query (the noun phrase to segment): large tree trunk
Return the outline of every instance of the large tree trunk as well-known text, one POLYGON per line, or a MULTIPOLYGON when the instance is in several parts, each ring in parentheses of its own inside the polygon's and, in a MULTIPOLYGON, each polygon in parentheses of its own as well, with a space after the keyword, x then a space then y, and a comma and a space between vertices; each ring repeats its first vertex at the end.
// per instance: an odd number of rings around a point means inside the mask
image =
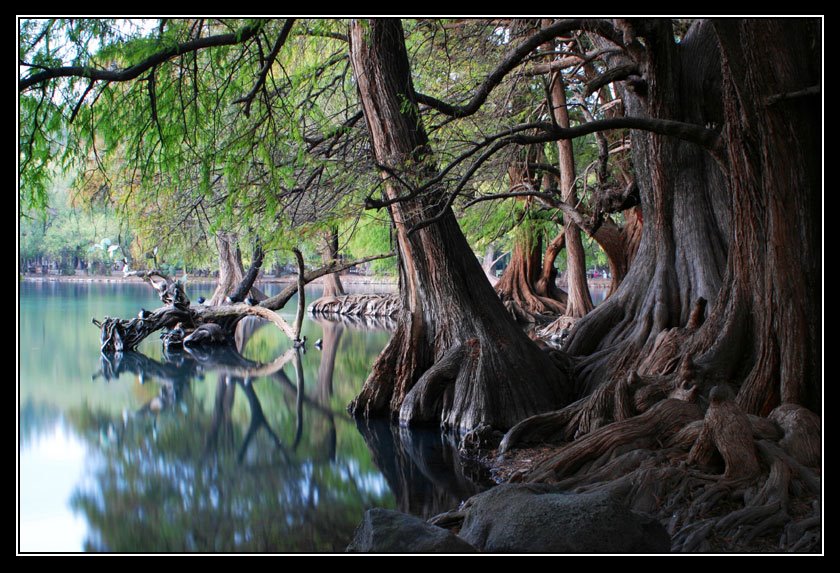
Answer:
MULTIPOLYGON (((701 298, 715 304, 722 283, 728 249, 730 210, 726 181, 715 159, 693 144, 656 134, 634 132, 632 151, 645 221, 637 254, 628 274, 616 293, 577 324, 566 346, 569 353, 584 356, 578 379, 581 391, 587 393, 608 379, 620 378, 630 370, 642 368, 642 373, 663 374, 675 371, 679 357, 672 357, 658 367, 648 360, 662 332, 687 324, 696 301, 701 298)), ((674 119, 702 125, 720 122, 720 104, 715 99, 715 85, 719 85, 719 66, 714 39, 705 29, 691 35, 678 47, 673 41, 670 22, 656 20, 644 38, 653 44, 644 50, 647 91, 642 97, 624 88, 623 98, 628 115, 674 119)))
MULTIPOLYGON (((564 403, 566 378, 550 358, 532 343, 510 318, 487 280, 449 208, 436 223, 409 234, 411 227, 439 212, 440 192, 433 189, 426 194, 388 205, 398 243, 401 294, 404 311, 394 336, 377 361, 359 396, 350 407, 356 415, 391 415, 404 424, 428 422, 463 431, 485 424, 501 428, 510 426, 524 417, 564 403)), ((437 172, 419 116, 400 21, 379 19, 364 22, 355 21, 350 24, 350 56, 377 162, 404 173, 400 178, 421 185, 437 172)), ((410 192, 383 171, 386 198, 392 199, 410 192)))
POLYGON ((669 27, 650 34, 647 98, 626 94, 631 113, 679 119, 698 124, 724 125, 726 177, 713 158, 691 145, 655 135, 634 135, 634 161, 639 174, 646 222, 636 261, 618 292, 573 331, 567 350, 585 356, 582 380, 590 390, 604 380, 636 367, 649 374, 673 373, 683 353, 691 354, 707 379, 707 386, 720 380, 739 383, 738 402, 750 413, 766 414, 779 403, 791 401, 815 407, 819 399, 819 271, 819 115, 813 95, 773 101, 771 96, 799 91, 819 83, 805 42, 768 56, 770 37, 813 36, 804 20, 719 22, 716 26, 724 57, 722 86, 716 36, 708 23, 696 26, 677 49, 671 40, 669 27), (708 320, 683 343, 670 329, 687 326, 693 305, 701 297, 709 302, 708 320))
POLYGON ((819 96, 806 91, 820 85, 820 26, 818 20, 778 19, 771 20, 719 21, 714 22, 724 61, 723 95, 729 178, 733 209, 731 246, 724 291, 703 332, 698 333, 697 352, 703 351, 703 362, 743 381, 736 400, 747 412, 765 415, 780 403, 802 404, 818 411, 821 400, 821 301, 820 268, 821 161, 820 138, 822 127, 819 96))

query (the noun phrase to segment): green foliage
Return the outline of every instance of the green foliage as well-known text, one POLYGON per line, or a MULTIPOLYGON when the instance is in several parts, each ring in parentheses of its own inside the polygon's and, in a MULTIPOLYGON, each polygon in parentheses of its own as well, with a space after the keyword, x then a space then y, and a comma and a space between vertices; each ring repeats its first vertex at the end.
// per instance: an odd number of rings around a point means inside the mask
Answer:
MULTIPOLYGON (((392 236, 392 228, 390 219, 384 213, 367 211, 363 213, 359 219, 349 229, 350 236, 344 252, 349 256, 354 258, 374 254, 391 252, 396 248, 392 236)), ((395 275, 397 268, 396 257, 371 261, 370 268, 375 275, 395 275)))
MULTIPOLYGON (((321 232, 338 225, 353 237, 346 246, 355 257, 390 249, 390 234, 371 222, 385 213, 361 214, 364 197, 381 182, 372 163, 363 121, 348 122, 359 110, 357 90, 347 56, 346 22, 338 20, 297 20, 273 63, 266 68, 266 57, 287 21, 283 19, 167 19, 157 20, 79 19, 21 20, 19 47, 24 78, 46 67, 69 65, 101 70, 129 69, 154 55, 195 40, 234 33, 238 43, 178 53, 126 82, 92 82, 82 77, 57 78, 20 93, 20 204, 27 217, 42 218, 51 204, 51 180, 69 173, 81 174, 75 188, 93 187, 83 198, 93 202, 102 189, 135 234, 135 257, 157 245, 167 258, 195 266, 211 264, 216 232, 233 232, 246 240, 259 235, 269 253, 280 253, 301 245, 312 252, 321 232), (249 38, 242 33, 256 23, 260 32, 249 38)), ((414 88, 448 102, 465 103, 513 45, 534 32, 535 20, 492 21, 419 19, 403 21, 414 88)), ((437 164, 443 166, 491 133, 520 122, 545 120, 545 78, 514 73, 492 92, 477 114, 464 121, 442 121, 436 113, 417 109, 406 96, 401 99, 402 113, 421 113, 437 164)), ((535 209, 525 219, 512 201, 479 204, 463 215, 464 229, 476 247, 511 242, 510 231, 520 225, 542 225, 522 231, 548 233, 552 224, 535 209)), ((523 154, 508 147, 468 177, 463 196, 508 191, 507 168, 523 154)), ((579 171, 598 159, 594 135, 574 142, 579 171)), ((439 187, 448 191, 461 184, 469 160, 450 171, 439 187)), ((543 145, 537 161, 557 165, 556 144, 543 145)), ((377 272, 393 272, 394 259, 373 263, 377 272)), ((574 105, 570 107, 573 123, 584 119, 574 105)))

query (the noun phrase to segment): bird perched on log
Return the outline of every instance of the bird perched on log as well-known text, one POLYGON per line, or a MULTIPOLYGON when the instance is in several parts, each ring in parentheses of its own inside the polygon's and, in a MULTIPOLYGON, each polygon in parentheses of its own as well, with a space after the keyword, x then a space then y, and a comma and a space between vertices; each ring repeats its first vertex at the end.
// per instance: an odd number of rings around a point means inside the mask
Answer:
POLYGON ((138 318, 142 320, 146 319, 147 318, 153 314, 149 311, 143 308, 142 307, 140 311, 138 314, 138 318))
POLYGON ((239 297, 235 296, 227 296, 225 299, 226 304, 234 304, 242 302, 242 301, 239 297))
POLYGON ((250 306, 254 306, 258 304, 258 301, 254 298, 250 296, 246 298, 244 302, 250 306))
POLYGON ((204 304, 206 300, 203 296, 199 296, 197 299, 197 302, 200 304, 204 304))

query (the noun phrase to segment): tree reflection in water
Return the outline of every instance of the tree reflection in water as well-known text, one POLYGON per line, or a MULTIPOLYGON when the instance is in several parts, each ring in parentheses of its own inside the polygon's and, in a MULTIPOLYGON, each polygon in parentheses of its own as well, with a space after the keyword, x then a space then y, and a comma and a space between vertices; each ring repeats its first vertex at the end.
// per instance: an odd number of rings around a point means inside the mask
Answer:
POLYGON ((241 353, 261 323, 250 319, 240 324, 235 347, 196 349, 166 354, 159 361, 137 352, 102 356, 96 378, 114 380, 128 373, 155 390, 154 396, 144 391, 143 405, 119 419, 88 409, 75 413, 71 421, 102 453, 91 483, 77 489, 71 505, 86 515, 91 533, 86 541, 86 550, 124 552, 292 552, 343 551, 368 507, 394 507, 426 518, 450 509, 488 484, 462 468, 454 442, 436 432, 399 429, 381 421, 354 423, 344 409, 370 365, 359 354, 365 351, 374 356, 382 347, 368 348, 369 340, 344 336, 347 329, 388 329, 389 324, 378 321, 357 322, 317 320, 323 329, 323 349, 317 371, 314 387, 306 387, 300 352, 291 349, 268 363, 248 359, 241 353), (348 388, 347 372, 352 372, 354 388, 348 388))
MULTIPOLYGON (((92 534, 86 541, 86 550, 125 552, 217 551, 264 552, 343 551, 366 507, 393 506, 393 500, 378 471, 352 448, 338 455, 336 423, 355 433, 352 421, 345 413, 331 408, 333 366, 324 363, 335 360, 335 352, 323 354, 317 389, 307 397, 299 351, 292 350, 266 365, 247 359, 237 349, 228 347, 168 354, 160 362, 138 353, 103 356, 98 375, 112 380, 127 372, 158 384, 158 394, 133 414, 116 421, 88 409, 76 415, 74 422, 92 442, 100 443, 102 456, 92 487, 78 489, 71 505, 86 514, 92 534), (193 381, 212 372, 217 376, 212 398, 207 401, 193 381), (236 408, 236 393, 244 394, 248 408, 236 408), (289 362, 293 362, 295 382, 282 370, 289 362), (291 398, 293 407, 283 407, 291 398)), ((247 333, 236 341, 240 350, 251 335, 247 333)), ((331 335, 334 339, 336 348, 341 334, 339 326, 331 335)))
POLYGON ((382 472, 397 501, 397 509, 426 519, 447 511, 455 509, 468 498, 495 485, 489 475, 480 468, 464 464, 458 455, 458 442, 456 437, 429 429, 412 429, 392 425, 384 420, 370 420, 358 419, 357 425, 372 453, 374 461, 382 472))

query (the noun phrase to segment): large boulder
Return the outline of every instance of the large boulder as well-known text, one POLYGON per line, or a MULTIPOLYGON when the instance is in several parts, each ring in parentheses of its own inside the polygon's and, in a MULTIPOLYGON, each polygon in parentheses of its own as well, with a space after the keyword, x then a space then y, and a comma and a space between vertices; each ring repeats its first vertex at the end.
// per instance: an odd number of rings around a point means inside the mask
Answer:
POLYGON ((539 484, 504 484, 468 499, 467 514, 459 534, 462 538, 483 552, 524 553, 666 553, 670 551, 670 538, 663 526, 655 520, 632 511, 606 493, 571 494, 561 492, 551 486, 539 484))
POLYGON ((446 529, 431 525, 419 518, 396 511, 376 508, 367 511, 351 542, 345 551, 359 553, 475 553, 476 549, 446 529))

